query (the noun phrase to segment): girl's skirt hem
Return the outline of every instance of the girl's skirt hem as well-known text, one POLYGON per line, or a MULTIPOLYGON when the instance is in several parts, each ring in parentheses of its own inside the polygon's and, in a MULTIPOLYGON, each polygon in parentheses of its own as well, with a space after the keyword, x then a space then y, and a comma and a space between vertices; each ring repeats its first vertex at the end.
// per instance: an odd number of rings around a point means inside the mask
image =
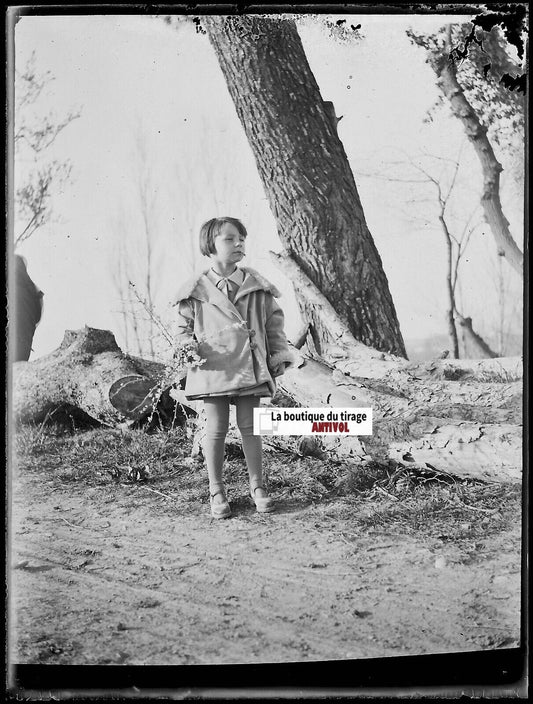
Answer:
POLYGON ((190 400, 201 400, 220 397, 229 397, 231 403, 235 403, 235 399, 239 397, 246 396, 272 397, 272 391, 267 383, 262 383, 251 387, 224 392, 189 396, 186 397, 190 400))

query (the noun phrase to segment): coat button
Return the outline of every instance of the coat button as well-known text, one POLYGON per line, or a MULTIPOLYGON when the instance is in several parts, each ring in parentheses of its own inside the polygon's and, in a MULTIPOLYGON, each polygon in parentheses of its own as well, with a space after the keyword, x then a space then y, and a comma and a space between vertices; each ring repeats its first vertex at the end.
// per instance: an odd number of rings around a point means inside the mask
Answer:
POLYGON ((253 342, 250 343, 250 348, 251 350, 255 350, 257 348, 257 344, 253 342))
POLYGON ((250 329, 252 330, 249 330, 249 335, 250 337, 254 337, 256 335, 256 331, 254 329, 250 329))

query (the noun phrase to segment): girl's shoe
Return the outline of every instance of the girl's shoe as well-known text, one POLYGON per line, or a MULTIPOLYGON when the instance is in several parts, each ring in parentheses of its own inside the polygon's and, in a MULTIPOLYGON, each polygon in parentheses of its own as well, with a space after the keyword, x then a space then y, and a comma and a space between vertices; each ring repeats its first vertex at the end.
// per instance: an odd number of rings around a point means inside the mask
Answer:
POLYGON ((218 519, 229 518, 231 515, 231 509, 226 497, 223 491, 219 491, 214 494, 210 494, 210 500, 211 514, 213 518, 218 519), (218 493, 222 495, 224 500, 220 502, 214 502, 214 497, 218 495, 218 493))
POLYGON ((274 502, 272 498, 268 496, 263 497, 259 497, 256 495, 257 489, 265 489, 261 486, 258 486, 251 490, 250 495, 254 503, 255 503, 257 512, 264 513, 271 512, 275 510, 275 506, 274 502))

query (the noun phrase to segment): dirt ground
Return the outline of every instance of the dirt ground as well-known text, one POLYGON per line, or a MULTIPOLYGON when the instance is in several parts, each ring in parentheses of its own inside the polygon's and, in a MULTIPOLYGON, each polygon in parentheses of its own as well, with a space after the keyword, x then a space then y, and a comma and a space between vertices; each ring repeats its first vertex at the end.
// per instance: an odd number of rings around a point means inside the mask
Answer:
MULTIPOLYGON (((62 664, 193 664, 287 662, 453 652, 518 646, 520 613, 520 515, 506 518, 499 529, 460 544, 445 534, 432 537, 372 526, 363 528, 352 520, 353 512, 364 510, 352 496, 306 502, 280 496, 276 514, 258 515, 243 491, 230 494, 234 515, 230 520, 213 521, 206 500, 177 503, 172 500, 172 482, 164 488, 120 481, 89 485, 64 481, 52 472, 27 471, 15 466, 11 485, 10 618, 10 662, 62 664)), ((494 513, 481 514, 472 508, 470 515, 490 527, 494 513)))

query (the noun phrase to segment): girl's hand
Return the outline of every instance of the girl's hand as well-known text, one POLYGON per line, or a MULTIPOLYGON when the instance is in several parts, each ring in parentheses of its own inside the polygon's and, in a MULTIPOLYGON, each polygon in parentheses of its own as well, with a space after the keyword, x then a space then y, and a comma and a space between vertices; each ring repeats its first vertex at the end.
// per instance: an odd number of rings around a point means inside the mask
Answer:
POLYGON ((282 362, 270 370, 273 378, 283 375, 287 366, 287 362, 282 362))

